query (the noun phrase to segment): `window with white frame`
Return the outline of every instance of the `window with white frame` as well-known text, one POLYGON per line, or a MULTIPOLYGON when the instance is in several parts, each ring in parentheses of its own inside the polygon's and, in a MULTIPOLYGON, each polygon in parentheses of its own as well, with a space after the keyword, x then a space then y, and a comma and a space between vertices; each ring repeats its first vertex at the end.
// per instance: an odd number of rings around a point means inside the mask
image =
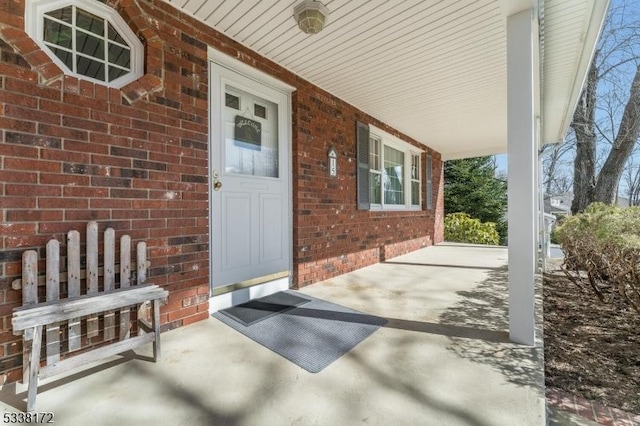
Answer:
POLYGON ((358 123, 357 127, 358 149, 358 209, 392 209, 397 210, 421 208, 421 152, 415 147, 377 128, 358 123))
POLYGON ((25 30, 59 67, 68 74, 112 87, 119 88, 139 78, 143 73, 143 63, 144 47, 116 10, 97 0, 27 0, 25 11, 25 30))
POLYGON ((390 146, 384 145, 383 156, 384 160, 383 175, 383 204, 390 206, 405 206, 405 192, 406 188, 405 171, 405 153, 390 146))

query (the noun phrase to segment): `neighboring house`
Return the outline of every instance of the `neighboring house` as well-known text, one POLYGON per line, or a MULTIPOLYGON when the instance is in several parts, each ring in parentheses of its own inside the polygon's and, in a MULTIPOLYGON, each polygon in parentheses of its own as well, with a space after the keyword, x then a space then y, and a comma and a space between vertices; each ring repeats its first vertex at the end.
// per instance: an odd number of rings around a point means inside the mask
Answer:
POLYGON ((570 193, 556 194, 558 195, 545 196, 544 205, 544 212, 553 215, 558 219, 562 217, 567 216, 571 214, 571 204, 573 200, 573 193, 569 192, 570 193))
POLYGON ((509 213, 528 225, 510 229, 510 322, 512 340, 533 343, 533 296, 537 205, 533 191, 539 145, 562 140, 586 74, 608 2, 591 1, 487 0, 476 2, 332 2, 327 28, 313 36, 302 33, 295 24, 291 0, 237 2, 217 0, 13 0, 0 3, 0 165, 3 217, 0 253, 0 308, 3 320, 0 373, 10 382, 18 378, 21 352, 8 324, 21 293, 10 289, 12 280, 21 274, 21 252, 33 248, 41 251, 50 237, 64 241, 64 233, 91 220, 149 244, 150 280, 171 292, 160 319, 167 330, 207 318, 211 311, 286 288, 306 286, 443 240, 443 160, 509 152, 509 176, 509 213), (554 75, 542 86, 540 72, 554 75))
MULTIPOLYGON (((571 215, 571 207, 574 197, 572 192, 567 192, 567 193, 545 196, 544 205, 544 212, 552 214, 558 219, 565 216, 571 215)), ((623 208, 629 207, 629 200, 627 197, 617 196, 615 204, 617 206, 623 208)))

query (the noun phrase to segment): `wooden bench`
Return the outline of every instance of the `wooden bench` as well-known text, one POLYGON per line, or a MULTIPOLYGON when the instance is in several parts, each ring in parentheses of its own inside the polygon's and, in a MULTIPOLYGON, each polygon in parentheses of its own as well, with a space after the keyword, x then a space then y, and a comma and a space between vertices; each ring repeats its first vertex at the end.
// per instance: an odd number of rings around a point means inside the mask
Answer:
POLYGON ((61 272, 60 257, 60 244, 55 238, 48 242, 46 248, 46 275, 38 275, 38 253, 34 250, 24 251, 22 261, 22 279, 14 280, 12 288, 22 290, 22 306, 14 309, 12 323, 14 334, 23 334, 23 383, 28 383, 27 411, 35 411, 38 379, 53 376, 82 365, 127 351, 145 344, 152 342, 154 362, 160 357, 160 306, 168 298, 168 292, 157 286, 146 283, 147 274, 146 243, 140 241, 137 245, 137 262, 131 262, 131 238, 127 235, 120 237, 120 263, 116 263, 116 251, 115 230, 108 228, 104 233, 103 267, 99 267, 98 226, 96 222, 89 222, 87 229, 85 269, 81 269, 81 254, 80 233, 74 230, 68 233, 67 242, 66 271, 61 272), (45 337, 46 357, 43 367, 40 360, 43 337, 45 337), (39 293, 39 286, 47 290, 39 293), (132 322, 132 313, 137 321, 132 322), (133 336, 132 328, 137 332, 133 336))

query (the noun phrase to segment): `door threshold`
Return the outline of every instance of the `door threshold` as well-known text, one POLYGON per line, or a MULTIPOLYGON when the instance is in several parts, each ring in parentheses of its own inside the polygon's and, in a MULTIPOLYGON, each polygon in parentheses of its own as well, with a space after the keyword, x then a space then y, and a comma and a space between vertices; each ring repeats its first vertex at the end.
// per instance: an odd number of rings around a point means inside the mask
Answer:
POLYGON ((209 300, 209 309, 210 313, 216 312, 220 310, 246 302, 253 299, 263 297, 281 291, 288 290, 290 286, 289 271, 279 273, 270 275, 229 285, 218 289, 213 289, 212 296, 209 300))
POLYGON ((289 270, 263 276, 220 287, 212 289, 212 296, 216 296, 237 290, 261 284, 272 281, 289 276, 289 270))

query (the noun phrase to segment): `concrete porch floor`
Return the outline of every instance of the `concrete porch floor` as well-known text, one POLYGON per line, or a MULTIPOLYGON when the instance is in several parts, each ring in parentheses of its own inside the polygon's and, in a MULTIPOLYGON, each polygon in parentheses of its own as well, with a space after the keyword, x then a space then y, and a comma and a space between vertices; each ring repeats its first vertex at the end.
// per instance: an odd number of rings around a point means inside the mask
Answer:
MULTIPOLYGON (((60 425, 325 425, 542 425, 546 422, 541 342, 533 349, 508 342, 506 248, 474 246, 447 243, 428 248, 304 288, 300 292, 389 319, 389 323, 318 374, 311 374, 213 318, 162 334, 162 359, 157 363, 149 362, 151 346, 61 378, 41 382, 37 402, 38 412, 52 412, 60 425)), ((25 410, 26 392, 7 385, 0 393, 0 401, 5 411, 25 410)))

